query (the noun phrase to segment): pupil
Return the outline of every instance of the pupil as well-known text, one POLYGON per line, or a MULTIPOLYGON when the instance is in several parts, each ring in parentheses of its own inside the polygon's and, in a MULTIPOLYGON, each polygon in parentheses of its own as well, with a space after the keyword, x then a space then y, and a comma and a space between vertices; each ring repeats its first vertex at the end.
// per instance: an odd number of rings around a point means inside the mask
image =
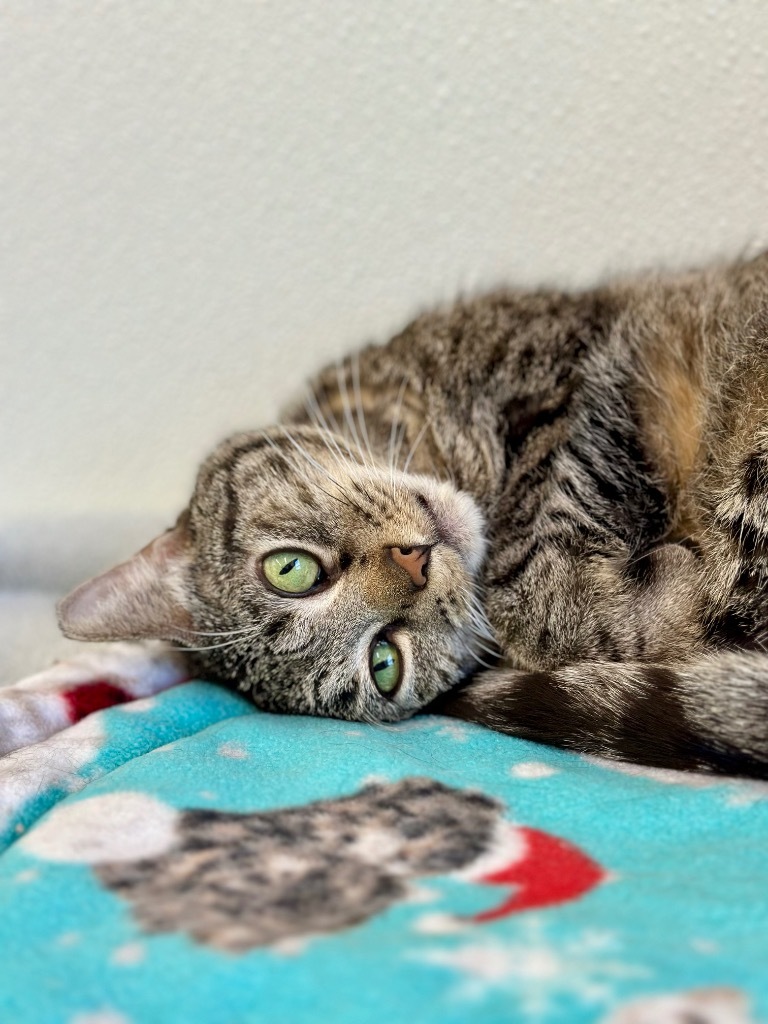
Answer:
POLYGON ((384 669, 388 668, 392 666, 394 661, 393 657, 390 655, 383 660, 374 665, 374 672, 378 672, 384 669))
POLYGON ((294 558, 291 562, 288 563, 279 570, 279 575, 282 576, 286 574, 296 567, 298 563, 298 558, 294 558))

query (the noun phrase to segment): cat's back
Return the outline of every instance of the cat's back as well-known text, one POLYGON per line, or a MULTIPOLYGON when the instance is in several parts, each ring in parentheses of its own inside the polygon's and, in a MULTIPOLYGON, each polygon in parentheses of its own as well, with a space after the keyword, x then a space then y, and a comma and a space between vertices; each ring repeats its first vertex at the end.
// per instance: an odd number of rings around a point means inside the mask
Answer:
POLYGON ((768 257, 768 253, 753 260, 689 273, 649 273, 583 291, 500 289, 421 314, 385 344, 374 345, 316 378, 315 391, 341 423, 352 397, 359 402, 373 434, 380 419, 383 439, 389 436, 392 418, 407 417, 410 437, 416 437, 425 418, 431 422, 440 444, 423 441, 413 465, 421 471, 458 456, 459 465, 447 466, 466 487, 479 492, 508 471, 531 436, 543 432, 537 447, 561 444, 574 428, 573 410, 580 404, 610 405, 618 387, 627 399, 647 461, 674 507, 688 487, 702 452, 713 403, 730 365, 757 344, 755 330, 768 297, 768 257), (466 463, 479 454, 485 466, 479 477, 466 463))
POLYGON ((768 253, 753 260, 686 274, 651 276, 614 287, 613 291, 620 313, 612 326, 613 350, 626 362, 632 384, 632 399, 642 442, 669 496, 673 531, 685 535, 695 535, 699 527, 692 491, 705 463, 729 428, 723 419, 728 383, 736 368, 760 359, 768 336, 766 313, 768 309, 768 253))

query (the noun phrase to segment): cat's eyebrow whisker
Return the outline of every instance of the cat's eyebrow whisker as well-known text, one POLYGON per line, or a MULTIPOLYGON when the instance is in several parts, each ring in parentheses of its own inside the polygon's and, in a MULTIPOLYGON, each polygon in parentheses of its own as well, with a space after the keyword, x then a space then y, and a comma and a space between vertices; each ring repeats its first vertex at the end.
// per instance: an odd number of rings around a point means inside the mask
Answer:
POLYGON ((335 434, 338 433, 338 426, 333 416, 334 430, 330 425, 313 390, 310 389, 305 399, 305 405, 312 421, 321 432, 323 441, 336 466, 341 470, 345 469, 352 456, 347 446, 347 458, 339 447, 335 434))
POLYGON ((403 474, 407 473, 413 457, 427 430, 430 425, 429 419, 425 419, 425 421, 418 433, 412 445, 403 467, 403 474))
POLYGON ((340 362, 336 367, 337 383, 339 394, 342 400, 345 421, 351 437, 354 441, 358 451, 362 463, 366 466, 366 458, 362 448, 360 437, 355 424, 349 397, 349 393, 343 372, 342 364, 340 362))
POLYGON ((359 355, 355 354, 352 363, 352 383, 358 422, 368 455, 372 466, 376 466, 376 462, 372 448, 365 418, 364 410, 362 404, 362 396, 360 382, 360 374, 359 355))
MULTIPOLYGON (((312 457, 284 426, 280 426, 287 439, 294 447, 298 453, 323 474, 334 484, 338 487, 344 497, 332 493, 315 482, 315 486, 330 498, 348 506, 359 512, 362 511, 339 482, 329 473, 325 467, 312 457)), ((281 450, 275 445, 276 450, 281 450)))
POLYGON ((324 476, 338 487, 342 494, 350 501, 352 500, 348 493, 341 484, 321 463, 316 460, 285 426, 281 425, 281 429, 284 435, 294 448, 304 459, 321 472, 324 476))
POLYGON ((351 456, 351 452, 343 436, 343 432, 332 408, 328 405, 325 412, 323 411, 319 397, 313 385, 309 384, 306 395, 305 402, 312 405, 320 421, 323 429, 327 429, 333 435, 333 441, 336 445, 336 435, 341 438, 344 443, 347 450, 347 454, 351 456))
POLYGON ((388 447, 388 461, 390 473, 390 479, 394 494, 396 464, 395 463, 395 438, 400 434, 401 424, 399 421, 405 392, 408 382, 406 377, 404 377, 399 388, 392 417, 388 447))
POLYGON ((352 449, 349 439, 342 425, 338 420, 333 410, 329 408, 329 413, 333 427, 334 436, 339 439, 343 445, 344 450, 341 454, 345 465, 350 462, 356 465, 359 465, 359 460, 352 449))
POLYGON ((402 446, 407 434, 407 425, 403 419, 398 425, 397 445, 394 455, 393 462, 395 466, 399 462, 402 446))
MULTIPOLYGON (((313 465, 317 467, 337 485, 343 494, 347 494, 334 478, 301 447, 290 434, 286 427, 280 427, 287 438, 301 455, 313 465)), ((295 459, 285 452, 265 433, 265 438, 270 446, 283 458, 287 457, 290 465, 298 472, 299 468, 295 459)), ((352 501, 333 494, 325 489, 315 482, 315 486, 329 497, 343 504, 346 504, 358 511, 360 510, 352 501)))

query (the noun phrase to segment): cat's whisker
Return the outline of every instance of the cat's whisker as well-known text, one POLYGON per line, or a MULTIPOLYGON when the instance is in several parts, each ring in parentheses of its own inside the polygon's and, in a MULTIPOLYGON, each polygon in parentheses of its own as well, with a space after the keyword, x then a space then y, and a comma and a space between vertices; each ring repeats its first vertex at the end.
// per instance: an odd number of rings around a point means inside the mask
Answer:
POLYGON ((337 364, 336 371, 339 394, 342 400, 345 421, 351 438, 354 440, 360 459, 363 465, 367 465, 367 461, 362 446, 361 440, 355 423, 347 385, 344 376, 342 364, 337 364))
POLYGON ((400 431, 401 426, 400 417, 405 392, 407 385, 407 378, 404 377, 399 388, 392 417, 390 429, 388 448, 388 462, 392 487, 394 494, 396 465, 395 462, 395 440, 400 431))
POLYGON ((496 663, 487 661, 475 652, 472 652, 473 661, 481 666, 486 669, 492 669, 496 667, 496 663))
POLYGON ((493 633, 484 620, 468 613, 468 620, 475 634, 491 645, 497 642, 493 633))
POLYGON ((312 457, 284 426, 281 426, 284 435, 302 457, 322 473, 338 488, 345 497, 335 495, 315 482, 315 486, 329 497, 360 512, 362 511, 357 503, 350 497, 348 492, 343 487, 328 471, 324 466, 312 457))
POLYGON ((304 402, 305 408, 313 425, 318 429, 322 442, 330 455, 334 464, 342 474, 347 471, 350 463, 357 465, 359 461, 355 456, 344 433, 330 407, 326 407, 327 415, 323 410, 313 387, 310 385, 305 395, 304 402), (344 450, 340 447, 339 442, 343 445, 344 450))
POLYGON ((183 650, 191 652, 201 652, 215 650, 232 647, 241 644, 258 636, 258 631, 254 631, 253 633, 241 636, 221 643, 201 646, 190 646, 185 643, 183 645, 183 650))
POLYGON ((425 421, 418 433, 412 445, 403 467, 403 474, 407 473, 411 462, 430 424, 429 419, 425 419, 425 421))
POLYGON ((337 467, 343 472, 348 466, 350 453, 348 447, 346 457, 339 446, 335 436, 338 431, 338 426, 334 416, 333 420, 334 428, 332 429, 325 415, 313 390, 310 389, 305 399, 305 406, 312 421, 321 433, 322 440, 337 467))
POLYGON ((364 705, 360 713, 361 719, 364 723, 373 727, 376 729, 386 733, 396 732, 399 722, 385 721, 376 717, 374 713, 370 710, 368 706, 364 705))
POLYGON ((474 595, 469 595, 470 601, 467 607, 467 614, 470 619, 488 639, 494 639, 494 632, 483 610, 472 602, 474 595))
POLYGON ((493 658, 497 658, 500 657, 501 653, 497 648, 495 649, 484 644, 476 637, 472 640, 473 647, 482 651, 486 654, 493 658))
POLYGON ((326 405, 326 412, 322 411, 320 400, 311 384, 310 387, 310 393, 316 409, 324 425, 331 424, 328 428, 332 436, 333 441, 345 465, 349 460, 356 461, 345 436, 343 428, 337 419, 335 413, 330 405, 326 405), (339 439, 344 446, 345 451, 343 453, 338 446, 339 439))
POLYGON ((407 425, 404 420, 399 424, 398 431, 397 444, 394 459, 395 467, 399 463, 402 447, 407 435, 407 425))
POLYGON ((212 631, 194 630, 181 627, 177 627, 177 631, 193 636, 219 636, 221 637, 247 634, 253 631, 254 626, 248 626, 240 629, 228 630, 212 631))
POLYGON ((370 459, 371 466, 376 466, 376 460, 372 448, 365 418, 365 415, 362 403, 362 395, 360 381, 360 374, 359 355, 356 353, 351 363, 352 367, 352 383, 358 422, 368 455, 370 459))

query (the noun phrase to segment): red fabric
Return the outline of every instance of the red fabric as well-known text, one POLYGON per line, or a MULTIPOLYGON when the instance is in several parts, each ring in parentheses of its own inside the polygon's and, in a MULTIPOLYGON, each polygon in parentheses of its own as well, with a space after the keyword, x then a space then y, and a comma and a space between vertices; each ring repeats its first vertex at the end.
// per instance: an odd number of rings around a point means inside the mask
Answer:
POLYGON ((495 920, 514 912, 552 905, 582 896, 605 878, 605 873, 601 867, 575 846, 562 839, 534 829, 520 828, 526 842, 526 852, 521 860, 481 878, 482 883, 502 885, 515 885, 516 889, 512 896, 499 906, 474 916, 473 921, 480 923, 495 920))
POLYGON ((132 700, 131 696, 119 687, 105 681, 92 681, 64 691, 61 695, 66 705, 69 718, 72 723, 76 722, 96 711, 132 700))

